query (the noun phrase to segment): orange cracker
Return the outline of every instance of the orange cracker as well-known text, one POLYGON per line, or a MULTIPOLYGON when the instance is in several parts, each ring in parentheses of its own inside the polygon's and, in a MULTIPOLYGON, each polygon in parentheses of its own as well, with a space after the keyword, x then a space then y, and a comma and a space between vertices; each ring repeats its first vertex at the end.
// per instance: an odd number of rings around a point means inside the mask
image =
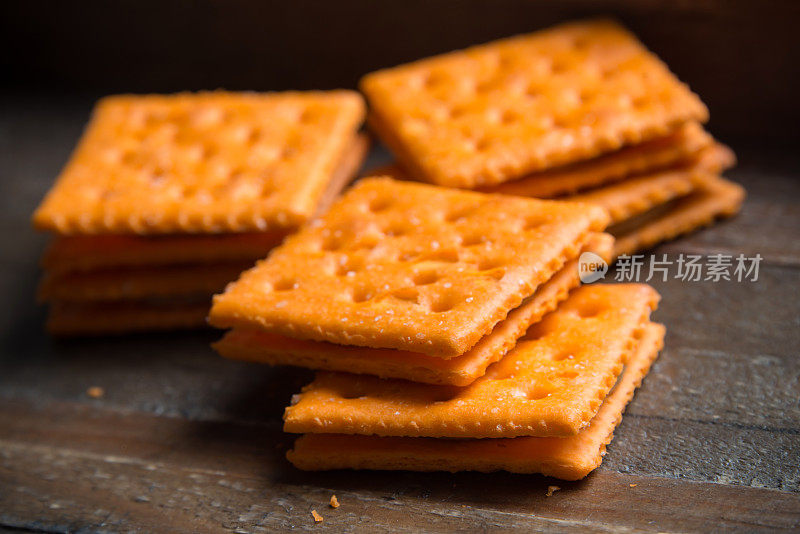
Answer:
MULTIPOLYGON (((488 366, 503 357, 532 324, 557 307, 558 303, 566 298, 569 291, 580 284, 577 258, 569 262, 519 307, 511 311, 505 320, 499 323, 471 349, 463 355, 448 359, 392 349, 376 349, 337 345, 329 343, 294 339, 255 330, 233 329, 213 346, 221 355, 233 359, 278 365, 292 365, 318 369, 377 375, 383 378, 400 378, 424 383, 465 386, 484 374, 488 366)), ((596 234, 584 248, 608 259, 613 249, 613 238, 607 234, 596 234)))
POLYGON ((215 297, 210 319, 214 327, 258 329, 295 338, 378 348, 392 348, 445 357, 462 355, 576 254, 594 231, 601 231, 609 219, 604 209, 596 206, 467 192, 381 178, 361 180, 321 218, 289 238, 264 261, 242 275, 224 294, 215 297))
POLYGON ((144 331, 191 329, 199 328, 206 325, 206 317, 209 305, 208 301, 179 303, 171 302, 76 303, 57 301, 51 304, 46 329, 52 334, 62 336, 74 336, 130 333, 144 331))
POLYGON ((252 266, 253 262, 209 264, 151 267, 128 269, 112 269, 82 272, 74 272, 54 276, 46 275, 39 287, 39 300, 94 301, 137 300, 158 297, 200 296, 206 297, 210 305, 211 296, 225 288, 226 284, 236 279, 241 272, 252 266))
POLYGON ((595 188, 579 194, 561 198, 565 200, 599 204, 609 211, 612 223, 617 223, 645 212, 657 206, 687 195, 697 188, 699 183, 705 181, 709 173, 717 173, 734 165, 736 160, 733 152, 727 147, 719 143, 713 143, 700 149, 688 160, 672 169, 642 174, 614 183, 595 188))
POLYGON ((629 32, 607 19, 569 23, 531 34, 509 38, 369 74, 359 84, 371 104, 370 123, 406 169, 417 179, 451 187, 474 188, 510 181, 544 169, 586 159, 630 145, 665 136, 685 122, 707 120, 708 112, 702 102, 629 32))
POLYGON ((588 427, 576 435, 564 438, 548 437, 522 437, 503 439, 447 439, 396 437, 359 436, 336 434, 308 434, 300 437, 286 456, 296 467, 305 470, 362 469, 430 471, 471 471, 490 472, 503 470, 518 473, 538 473, 567 480, 577 480, 583 478, 600 465, 615 428, 621 422, 623 411, 663 346, 664 326, 649 322, 635 352, 631 355, 619 380, 588 427))
POLYGON ((254 262, 265 257, 271 249, 280 244, 286 232, 265 232, 237 234, 144 236, 119 235, 59 236, 51 242, 43 257, 42 266, 49 274, 54 275, 77 271, 94 271, 113 268, 156 267, 171 265, 183 265, 246 262, 254 262))
POLYGON ((658 300, 658 294, 646 284, 584 286, 572 292, 559 308, 531 327, 508 354, 467 387, 437 386, 344 373, 320 372, 284 412, 285 431, 299 433, 334 433, 391 436, 485 438, 528 436, 566 436, 578 433, 596 413, 603 399, 614 384, 642 329, 658 300))
POLYGON ((688 194, 695 189, 697 180, 697 171, 685 170, 664 171, 625 180, 621 182, 600 187, 583 194, 572 196, 568 200, 598 204, 608 210, 612 223, 616 223, 652 209, 652 208, 688 194))
POLYGON ((732 216, 738 212, 745 197, 745 190, 739 185, 714 175, 704 175, 703 180, 694 192, 684 197, 663 205, 619 224, 610 230, 617 238, 615 246, 615 256, 630 255, 651 248, 659 243, 708 225, 718 218, 732 216))
POLYGON ((713 139, 698 123, 690 122, 669 135, 636 145, 623 147, 619 150, 565 166, 540 172, 518 180, 483 189, 484 191, 540 198, 551 198, 618 181, 637 174, 649 173, 683 163, 689 163, 698 152, 712 144, 713 139))
POLYGON ((357 93, 350 91, 265 93, 229 93, 220 91, 208 93, 109 97, 99 102, 78 146, 52 189, 32 217, 37 228, 65 234, 143 234, 249 232, 271 229, 293 230, 312 216, 353 142, 364 115, 364 103, 357 93))
MULTIPOLYGON (((59 236, 48 247, 42 262, 43 267, 51 274, 56 275, 74 271, 91 271, 109 268, 155 266, 200 263, 255 261, 266 256, 269 251, 281 242, 287 233, 284 229, 263 232, 231 234, 169 235, 150 236, 114 235, 59 236)), ((355 174, 369 147, 369 141, 366 135, 358 135, 355 142, 331 181, 317 208, 317 215, 324 213, 342 189, 355 174)))

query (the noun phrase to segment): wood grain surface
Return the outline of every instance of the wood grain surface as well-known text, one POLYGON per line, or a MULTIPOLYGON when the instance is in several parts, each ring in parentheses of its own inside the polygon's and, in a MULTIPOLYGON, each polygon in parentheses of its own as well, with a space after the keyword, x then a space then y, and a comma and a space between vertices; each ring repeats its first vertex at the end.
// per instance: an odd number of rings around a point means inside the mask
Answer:
MULTIPOLYGON (((655 254, 760 254, 764 257, 757 282, 651 282, 664 296, 655 319, 669 326, 665 349, 629 408, 601 467, 582 482, 566 483, 539 476, 357 472, 306 473, 295 470, 283 457, 293 438, 281 432, 281 414, 291 395, 310 379, 310 372, 225 361, 207 346, 219 334, 206 332, 63 341, 47 339, 42 330, 44 311, 34 303, 38 259, 46 239, 30 230, 29 216, 70 152, 92 105, 82 99, 33 97, 0 101, 0 291, 4 304, 0 309, 0 531, 72 532, 76 531, 265 532, 285 529, 363 532, 468 531, 631 531, 800 530, 800 170, 797 155, 737 147, 742 164, 728 176, 746 186, 750 194, 740 217, 658 248, 655 254), (91 386, 103 387, 106 395, 96 400, 85 393, 91 386), (342 505, 334 510, 327 505, 333 493, 342 505), (550 484, 562 488, 550 497, 544 496, 550 484), (325 518, 315 525, 312 508, 325 518)), ((386 160, 386 153, 376 149, 369 164, 386 160)))

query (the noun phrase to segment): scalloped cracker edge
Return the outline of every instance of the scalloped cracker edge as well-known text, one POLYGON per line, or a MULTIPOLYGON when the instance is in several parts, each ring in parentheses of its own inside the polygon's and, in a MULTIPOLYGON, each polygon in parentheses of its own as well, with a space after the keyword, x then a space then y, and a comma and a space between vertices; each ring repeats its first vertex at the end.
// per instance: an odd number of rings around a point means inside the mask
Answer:
POLYGON ((608 230, 616 235, 615 257, 634 254, 649 249, 662 242, 667 241, 709 225, 719 218, 731 217, 739 211, 746 195, 744 188, 735 183, 714 175, 702 175, 703 181, 698 184, 694 192, 655 209, 623 222, 624 228, 620 226, 608 230))

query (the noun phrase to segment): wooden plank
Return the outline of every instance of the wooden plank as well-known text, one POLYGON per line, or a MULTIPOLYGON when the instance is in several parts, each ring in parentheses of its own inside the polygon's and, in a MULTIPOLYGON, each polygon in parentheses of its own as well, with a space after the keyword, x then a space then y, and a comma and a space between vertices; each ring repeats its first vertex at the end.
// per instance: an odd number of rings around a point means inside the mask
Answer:
MULTIPOLYGON (((667 346, 755 355, 763 354, 779 356, 791 365, 796 365, 796 347, 800 346, 800 331, 794 327, 800 317, 800 303, 792 293, 792 288, 797 288, 800 283, 800 270, 793 268, 771 267, 761 265, 758 281, 686 282, 670 276, 666 282, 654 278, 648 282, 656 288, 662 296, 658 311, 653 315, 654 319, 665 323, 668 328, 667 346)), ((673 265, 669 270, 670 275, 677 273, 673 265)))
POLYGON ((607 531, 621 528, 675 530, 700 529, 707 525, 734 530, 800 528, 800 495, 769 490, 620 474, 603 468, 583 482, 565 483, 541 477, 507 475, 384 473, 305 473, 294 470, 281 459, 288 439, 277 429, 262 426, 195 422, 138 414, 121 414, 62 403, 38 409, 24 403, 4 402, 0 416, 0 520, 4 525, 45 530, 78 528, 120 530, 131 528, 183 531, 231 530, 250 532, 289 528, 367 529, 374 532, 395 531, 482 529, 569 530, 607 531), (331 494, 336 494, 343 506, 336 510, 326 507, 331 494), (313 508, 322 514, 326 522, 315 526, 309 513, 313 508), (562 487, 553 497, 545 497, 548 484, 562 487))
POLYGON ((796 492, 800 491, 800 467, 797 461, 797 453, 800 449, 800 436, 795 428, 768 428, 743 424, 696 420, 656 415, 644 415, 633 411, 626 414, 606 457, 604 466, 610 470, 642 476, 670 477, 752 487, 776 488, 785 491, 796 492))
POLYGON ((705 530, 708 525, 735 530, 799 528, 800 374, 800 302, 794 293, 800 285, 800 212, 795 208, 800 188, 795 155, 740 151, 742 165, 730 175, 747 186, 750 196, 740 217, 657 249, 674 260, 678 253, 763 254, 758 283, 651 282, 664 296, 655 318, 668 325, 667 347, 629 408, 602 467, 584 483, 568 484, 544 478, 507 475, 384 473, 304 473, 294 470, 282 457, 293 438, 282 433, 280 418, 289 399, 312 375, 303 369, 279 369, 222 360, 207 345, 220 334, 208 332, 55 342, 42 335, 42 310, 33 303, 38 258, 45 239, 28 230, 28 217, 68 154, 88 114, 90 101, 4 101, 0 121, 0 165, 7 175, 0 183, 0 293, 7 305, 0 308, 0 526, 39 530, 227 530, 256 531, 282 528, 387 531, 505 529, 548 530, 705 530), (106 389, 103 399, 89 399, 85 389, 97 385, 106 389), (335 491, 343 506, 334 512, 325 504, 335 491), (315 507, 326 519, 315 526, 309 513, 315 507), (543 497, 550 483, 564 488, 552 497, 543 497))

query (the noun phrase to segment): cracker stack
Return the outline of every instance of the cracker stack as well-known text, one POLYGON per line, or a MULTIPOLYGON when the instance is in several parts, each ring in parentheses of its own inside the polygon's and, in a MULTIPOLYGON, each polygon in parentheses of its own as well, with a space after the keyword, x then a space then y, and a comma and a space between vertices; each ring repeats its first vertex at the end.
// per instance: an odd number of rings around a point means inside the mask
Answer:
POLYGON ((56 234, 42 261, 46 273, 40 288, 40 298, 51 303, 48 330, 58 334, 89 334, 203 326, 212 296, 324 207, 336 196, 356 173, 367 151, 367 140, 357 133, 365 115, 362 97, 350 91, 323 92, 258 94, 219 92, 162 96, 117 96, 104 99, 97 106, 80 143, 59 178, 34 215, 34 226, 56 234))
POLYGON ((398 166, 380 172, 446 186, 541 198, 563 198, 595 202, 609 209, 614 226, 610 230, 617 238, 616 255, 634 253, 738 211, 744 196, 743 189, 718 175, 736 162, 732 152, 708 135, 700 124, 709 119, 705 105, 631 34, 613 22, 602 20, 565 24, 545 31, 506 39, 368 74, 360 84, 371 106, 369 123, 397 158, 398 166))
POLYGON ((332 206, 329 212, 294 235, 214 299, 209 321, 215 326, 232 329, 214 347, 225 357, 275 364, 290 364, 322 370, 286 410, 286 431, 303 433, 289 459, 302 469, 362 468, 432 470, 505 470, 548 473, 565 478, 580 478, 596 467, 622 411, 659 349, 664 328, 648 322, 659 296, 643 285, 587 287, 568 292, 579 284, 576 260, 582 250, 608 257, 613 247, 608 236, 600 233, 610 219, 604 209, 590 204, 546 201, 462 191, 381 178, 363 179, 332 206))

